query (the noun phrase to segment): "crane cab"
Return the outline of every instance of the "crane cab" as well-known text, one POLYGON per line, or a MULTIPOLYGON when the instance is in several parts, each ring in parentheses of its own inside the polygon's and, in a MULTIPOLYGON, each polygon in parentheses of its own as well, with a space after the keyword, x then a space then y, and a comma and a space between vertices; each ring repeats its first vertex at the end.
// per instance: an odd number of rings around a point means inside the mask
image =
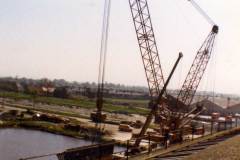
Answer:
POLYGON ((96 123, 101 123, 106 121, 106 116, 107 118, 106 114, 97 112, 92 112, 90 116, 91 120, 96 123))

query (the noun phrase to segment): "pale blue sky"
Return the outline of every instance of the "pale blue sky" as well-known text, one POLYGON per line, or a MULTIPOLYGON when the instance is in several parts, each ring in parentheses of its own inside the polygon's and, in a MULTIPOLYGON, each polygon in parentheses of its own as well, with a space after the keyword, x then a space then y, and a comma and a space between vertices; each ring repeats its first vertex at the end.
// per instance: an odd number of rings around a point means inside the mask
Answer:
MULTIPOLYGON (((0 0, 0 51, 1 55, 0 64, 0 76, 14 76, 34 78, 38 78, 47 77, 51 79, 58 78, 63 78, 72 81, 97 81, 97 72, 100 44, 101 28, 104 0, 0 0)), ((150 8, 161 61, 165 78, 167 76, 177 57, 179 51, 183 51, 184 57, 171 82, 170 88, 180 88, 189 68, 198 49, 212 28, 207 22, 191 5, 187 0, 148 0, 150 8)), ((217 40, 215 51, 199 89, 213 91, 240 94, 240 77, 239 72, 240 66, 239 62, 240 42, 240 1, 236 0, 195 0, 220 27, 220 31, 217 40)), ((107 66, 106 81, 117 83, 132 85, 147 85, 139 50, 128 4, 128 0, 112 0, 110 23, 109 44, 107 66)))

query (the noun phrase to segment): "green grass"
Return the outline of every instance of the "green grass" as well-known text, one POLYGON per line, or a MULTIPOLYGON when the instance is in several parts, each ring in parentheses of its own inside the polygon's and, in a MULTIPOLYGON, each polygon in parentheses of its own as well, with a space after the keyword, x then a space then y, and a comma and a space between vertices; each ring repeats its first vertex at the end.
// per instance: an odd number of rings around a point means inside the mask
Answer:
POLYGON ((50 97, 38 97, 34 100, 37 102, 42 102, 50 104, 60 105, 69 106, 75 106, 87 108, 94 108, 95 106, 95 102, 85 99, 65 99, 50 97))
POLYGON ((118 98, 120 99, 114 98, 105 98, 106 103, 109 103, 115 105, 122 105, 124 104, 128 106, 133 107, 146 108, 148 105, 149 100, 141 99, 124 99, 118 98))
MULTIPOLYGON (((87 98, 69 99, 64 99, 52 97, 48 97, 38 96, 34 97, 31 95, 26 94, 22 93, 10 92, 0 92, 0 97, 11 98, 11 99, 20 100, 24 99, 32 101, 34 99, 35 102, 38 102, 50 104, 62 106, 76 106, 82 108, 92 109, 96 108, 95 101, 87 98)), ((107 112, 111 112, 129 114, 138 114, 145 115, 150 111, 147 109, 142 107, 146 105, 146 100, 137 100, 117 99, 113 99, 107 98, 105 101, 104 105, 103 110, 107 112), (126 102, 126 105, 122 105, 125 104, 126 102)))
POLYGON ((105 104, 103 110, 107 112, 125 113, 130 114, 137 114, 146 115, 149 111, 150 110, 142 108, 134 107, 130 107, 121 105, 117 105, 105 104))
POLYGON ((5 121, 1 124, 0 125, 0 129, 3 128, 21 128, 37 130, 46 132, 68 136, 76 138, 82 138, 87 139, 92 138, 91 136, 95 135, 97 131, 96 128, 90 127, 88 126, 85 130, 84 132, 80 132, 74 131, 67 129, 65 129, 63 125, 55 124, 50 122, 40 121, 25 121, 17 120, 15 121, 5 121))
POLYGON ((0 97, 11 98, 17 100, 25 99, 28 100, 33 100, 33 98, 35 102, 39 102, 51 104, 60 105, 73 106, 77 106, 87 108, 93 108, 95 104, 94 102, 86 99, 64 99, 52 97, 46 97, 40 96, 34 97, 31 95, 22 93, 10 92, 0 92, 0 97))
POLYGON ((22 122, 17 122, 17 126, 22 128, 31 129, 39 130, 52 133, 64 135, 74 137, 83 137, 87 135, 78 134, 80 133, 64 129, 62 126, 54 124, 54 123, 39 121, 20 121, 22 122))
POLYGON ((0 97, 8 98, 12 98, 17 100, 22 99, 30 99, 33 97, 30 95, 22 93, 10 92, 0 92, 0 97))
POLYGON ((0 125, 0 129, 3 128, 10 128, 15 126, 17 124, 14 122, 10 121, 8 122, 0 121, 1 122, 0 125))
POLYGON ((133 99, 119 98, 105 98, 106 100, 118 102, 123 102, 132 103, 136 103, 147 104, 148 102, 148 100, 142 99, 133 99))

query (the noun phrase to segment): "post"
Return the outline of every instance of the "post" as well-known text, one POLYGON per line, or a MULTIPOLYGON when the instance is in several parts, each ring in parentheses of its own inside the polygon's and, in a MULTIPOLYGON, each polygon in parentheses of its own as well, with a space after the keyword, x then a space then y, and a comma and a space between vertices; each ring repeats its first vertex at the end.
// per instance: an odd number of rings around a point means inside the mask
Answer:
POLYGON ((195 129, 193 125, 192 130, 192 142, 194 138, 195 129))
POLYGON ((238 117, 236 115, 235 120, 235 127, 239 126, 238 125, 237 122, 238 124, 238 117))
POLYGON ((181 128, 180 131, 180 136, 181 142, 180 142, 182 145, 183 141, 183 128, 181 128))
POLYGON ((127 140, 127 153, 126 151, 127 160, 128 160, 129 152, 129 140, 127 140))
POLYGON ((220 131, 220 126, 221 128, 219 121, 218 124, 218 130, 216 131, 220 131))
POLYGON ((151 140, 150 142, 151 138, 150 140, 150 134, 148 134, 148 152, 150 155, 151 149, 151 140))
POLYGON ((203 123, 202 130, 203 128, 202 137, 204 137, 205 131, 205 125, 203 123))
POLYGON ((4 108, 4 102, 5 104, 4 98, 3 96, 2 101, 2 108, 4 108))
MULTIPOLYGON (((211 122, 211 136, 213 133, 213 119, 211 122)), ((219 126, 219 123, 218 124, 219 126)))

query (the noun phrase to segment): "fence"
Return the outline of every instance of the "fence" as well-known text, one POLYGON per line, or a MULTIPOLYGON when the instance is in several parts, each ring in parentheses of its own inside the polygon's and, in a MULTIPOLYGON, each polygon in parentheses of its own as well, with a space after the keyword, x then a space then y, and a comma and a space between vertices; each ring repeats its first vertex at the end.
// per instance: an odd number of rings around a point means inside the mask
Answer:
MULTIPOLYGON (((170 140, 170 146, 173 144, 183 143, 188 141, 192 141, 196 138, 202 137, 214 134, 225 130, 229 130, 235 127, 239 127, 239 122, 238 117, 236 117, 230 121, 221 121, 219 120, 215 121, 213 120, 209 123, 204 124, 204 122, 201 127, 197 127, 191 126, 190 128, 186 129, 178 130, 174 132, 171 133, 170 140), (175 135, 175 140, 177 141, 174 141, 174 137, 175 135)), ((153 141, 153 135, 149 134, 145 135, 147 136, 139 137, 126 141, 126 150, 121 152, 115 153, 116 154, 120 154, 124 157, 122 158, 128 160, 133 153, 136 154, 138 153, 137 147, 134 147, 134 143, 136 139, 142 139, 145 143, 145 149, 142 153, 146 153, 150 154, 152 151, 160 149, 166 149, 168 148, 168 144, 167 140, 169 140, 163 136, 159 136, 159 141, 153 141)))

